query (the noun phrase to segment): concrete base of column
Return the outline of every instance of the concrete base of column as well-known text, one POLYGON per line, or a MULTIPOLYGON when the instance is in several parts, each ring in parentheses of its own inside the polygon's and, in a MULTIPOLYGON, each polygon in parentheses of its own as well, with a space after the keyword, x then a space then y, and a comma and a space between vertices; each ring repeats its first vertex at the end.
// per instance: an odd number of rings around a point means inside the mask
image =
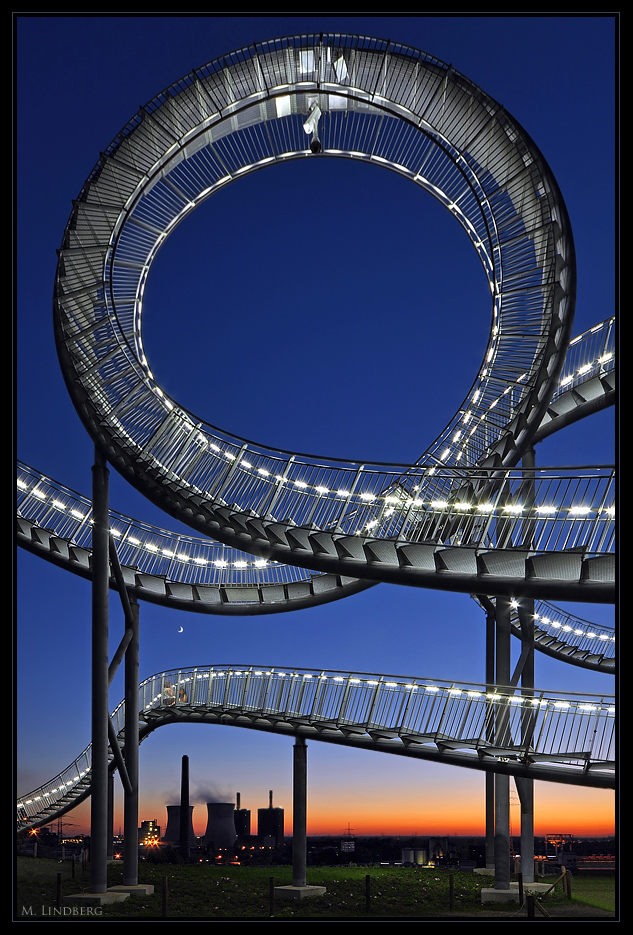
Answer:
POLYGON ((322 886, 313 886, 309 885, 299 886, 289 885, 287 886, 278 886, 274 888, 274 894, 275 898, 290 899, 301 899, 311 897, 321 896, 326 893, 326 888, 322 886))
POLYGON ((514 888, 508 889, 484 888, 481 891, 481 901, 482 905, 513 903, 519 903, 519 890, 514 888))
POLYGON ((69 895, 62 898, 62 903, 74 906, 81 907, 101 906, 121 902, 129 898, 130 894, 127 892, 113 892, 109 891, 97 893, 92 893, 88 892, 69 895))
POLYGON ((107 888, 109 893, 125 893, 131 896, 148 896, 154 893, 154 885, 137 884, 131 885, 121 884, 107 888))
MULTIPOLYGON (((510 889, 502 889, 484 888, 481 892, 481 898, 482 904, 489 904, 511 902, 519 903, 519 886, 518 882, 510 882, 510 889)), ((524 893, 543 894, 548 892, 552 887, 552 883, 527 883, 523 882, 523 889, 524 893)))

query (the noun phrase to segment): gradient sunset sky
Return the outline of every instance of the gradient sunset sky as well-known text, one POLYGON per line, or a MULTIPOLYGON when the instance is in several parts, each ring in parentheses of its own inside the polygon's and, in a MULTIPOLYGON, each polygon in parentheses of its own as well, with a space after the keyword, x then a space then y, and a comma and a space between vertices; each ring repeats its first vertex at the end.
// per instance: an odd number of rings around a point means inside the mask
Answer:
MULTIPOLYGON (((478 261, 463 232, 433 199, 393 173, 324 158, 252 174, 214 196, 172 235, 157 259, 147 287, 145 347, 154 374, 180 402, 224 429, 286 449, 381 461, 413 462, 440 432, 467 393, 485 348, 490 317, 487 287, 478 261)), ((80 493, 90 494, 93 450, 65 390, 54 347, 51 308, 56 255, 74 199, 101 153, 142 104, 195 67, 254 41, 310 31, 350 32, 401 41, 450 63, 506 107, 534 139, 555 173, 571 217, 578 262, 577 334, 615 311, 616 20, 607 16, 146 16, 16 16, 17 457, 80 493)), ((349 599, 304 611, 261 618, 216 618, 141 605, 141 678, 177 666, 220 664, 295 666, 476 682, 484 680, 484 616, 469 596, 381 585, 349 599)), ((16 579, 16 794, 25 794, 62 771, 90 742, 90 585, 18 549, 16 579)), ((474 771, 314 742, 308 744, 309 833, 404 834, 484 834, 484 775, 474 771)), ((234 801, 238 791, 254 822, 271 789, 291 828, 292 740, 243 729, 181 725, 158 730, 141 745, 140 819, 166 824, 165 806, 179 802, 181 756, 188 754, 195 831, 205 832, 207 801, 234 801)), ((615 832, 615 793, 540 782, 535 785, 535 833, 609 834, 615 832)), ((609 410, 554 436, 536 449, 540 466, 615 463, 614 411, 609 410)), ((557 662, 537 652, 535 682, 539 689, 613 694, 614 678, 557 662)), ((175 525, 111 472, 111 508, 168 529, 175 525)), ((569 604, 565 608, 596 624, 614 625, 613 606, 569 604)), ((67 831, 89 831, 88 802, 67 816, 67 831)), ((115 593, 111 598, 112 648, 118 643, 122 621, 115 593)), ((109 695, 112 709, 122 697, 121 675, 109 695)), ((115 830, 124 824, 117 781, 115 830)), ((514 835, 520 830, 517 805, 513 807, 514 835)))

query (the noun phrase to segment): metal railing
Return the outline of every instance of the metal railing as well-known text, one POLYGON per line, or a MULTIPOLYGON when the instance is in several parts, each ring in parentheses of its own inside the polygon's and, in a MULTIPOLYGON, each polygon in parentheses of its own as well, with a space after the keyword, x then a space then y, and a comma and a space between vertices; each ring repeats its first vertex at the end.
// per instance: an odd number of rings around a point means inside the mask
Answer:
MULTIPOLYGON (((560 765, 582 767, 613 761, 615 701, 612 696, 573 695, 535 690, 523 696, 519 690, 437 680, 329 671, 223 666, 181 668, 152 677, 141 684, 139 703, 142 714, 172 706, 214 708, 237 713, 304 720, 306 724, 321 725, 330 724, 339 729, 357 728, 369 735, 385 731, 410 742, 453 741, 474 752, 499 745, 499 711, 504 710, 505 747, 515 755, 537 760, 540 756, 554 757, 560 765)), ((123 712, 117 709, 119 719, 123 712)))
POLYGON ((558 388, 553 398, 556 399, 567 391, 583 384, 596 377, 612 372, 615 368, 615 318, 611 317, 570 340, 558 388))
MULTIPOLYGON (((110 511, 110 526, 120 564, 135 568, 139 573, 163 576, 168 580, 191 584, 231 586, 281 584, 310 579, 311 572, 278 562, 265 560, 214 541, 172 532, 137 521, 115 511, 110 511)), ((17 462, 17 514, 56 536, 68 541, 82 549, 92 550, 92 505, 89 499, 72 491, 23 463, 17 462)))
POLYGON ((580 618, 547 602, 536 601, 534 611, 534 621, 539 630, 568 645, 575 647, 578 651, 609 658, 615 657, 616 634, 613 628, 595 624, 580 618))
MULTIPOLYGON (((317 485, 294 481, 287 475, 270 485, 282 515, 294 514, 294 524, 326 529, 336 527, 339 533, 367 538, 387 538, 411 541, 440 541, 443 545, 487 549, 520 549, 539 552, 583 549, 585 554, 598 555, 614 551, 615 475, 614 468, 558 469, 496 471, 416 468, 408 478, 417 480, 413 497, 399 484, 401 476, 377 469, 358 472, 346 490, 327 488, 331 476, 322 465, 317 485)), ((112 528, 121 562, 185 581, 242 583, 246 581, 271 582, 299 580, 302 574, 279 563, 266 562, 213 542, 169 533, 112 513, 112 528)), ((20 464, 18 472, 18 512, 84 547, 91 547, 90 503, 20 464)), ((236 501, 242 501, 260 481, 258 467, 244 457, 234 470, 232 492, 236 501)))
POLYGON ((492 327, 481 369, 458 413, 422 458, 426 466, 479 464, 512 425, 502 444, 525 432, 561 365, 573 303, 574 261, 564 204, 540 153, 501 107, 452 68, 414 50, 360 37, 336 35, 301 36, 246 49, 196 71, 153 100, 121 132, 97 164, 75 205, 60 254, 56 291, 59 348, 63 365, 85 404, 87 395, 94 432, 137 468, 160 478, 182 497, 229 505, 302 523, 334 524, 347 508, 319 491, 346 491, 350 497, 382 493, 399 472, 401 485, 412 494, 418 477, 398 465, 381 478, 379 470, 363 464, 300 456, 252 444, 189 415, 155 383, 143 349, 141 329, 144 287, 155 255, 167 236, 191 209, 238 175, 286 158, 304 158, 307 151, 303 126, 313 93, 324 116, 324 155, 362 159, 393 169, 436 196, 464 227, 480 257, 491 289, 492 327), (287 497, 292 489, 317 491, 318 497, 287 497))
MULTIPOLYGON (((152 676, 139 684, 140 719, 151 724, 152 718, 184 718, 205 712, 266 719, 272 724, 291 721, 295 730, 314 728, 340 732, 351 745, 360 736, 372 740, 377 749, 389 749, 380 743, 386 738, 416 747, 418 756, 450 745, 464 767, 486 754, 492 758, 491 764, 512 761, 534 766, 544 779, 563 771, 567 781, 592 784, 592 773, 614 778, 615 708, 614 697, 532 690, 522 695, 520 690, 440 680, 326 670, 288 669, 247 666, 216 665, 173 669, 152 676)), ((86 791, 91 763, 90 745, 73 764, 45 785, 17 800, 18 824, 24 826, 53 814, 86 791)), ((117 736, 124 730, 125 705, 122 701, 110 716, 117 736)))

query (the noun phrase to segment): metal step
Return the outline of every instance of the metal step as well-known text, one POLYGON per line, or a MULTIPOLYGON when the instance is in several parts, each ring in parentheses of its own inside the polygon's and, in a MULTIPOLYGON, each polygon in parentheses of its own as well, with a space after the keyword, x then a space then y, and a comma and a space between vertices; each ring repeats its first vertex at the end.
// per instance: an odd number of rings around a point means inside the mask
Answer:
POLYGON ((526 560, 532 553, 507 549, 478 553, 478 574, 483 575, 487 574, 520 578, 524 578, 526 573, 526 560))
POLYGON ((436 570, 434 555, 438 547, 437 544, 425 543, 414 543, 406 545, 400 546, 397 549, 399 565, 402 567, 412 567, 432 571, 436 570))
POLYGON ((436 568, 438 572, 455 572, 464 574, 477 575, 477 551, 473 548, 463 548, 445 548, 436 551, 434 556, 436 568))
POLYGON ((526 561, 527 578, 539 578, 572 581, 579 581, 582 573, 583 557, 582 552, 563 551, 559 552, 542 553, 529 557, 526 561))
POLYGON ((599 376, 596 376, 574 387, 575 392, 585 400, 588 401, 605 395, 605 389, 599 376))
POLYGON ((399 562, 398 558, 397 545, 395 540, 372 540, 364 543, 364 551, 367 561, 398 566, 399 562))
POLYGON ((354 536, 338 536, 334 538, 335 548, 340 558, 345 559, 353 559, 364 563, 366 560, 362 538, 354 536))
POLYGON ((591 581, 615 581, 615 553, 609 554, 588 558, 583 562, 582 573, 582 580, 591 581))

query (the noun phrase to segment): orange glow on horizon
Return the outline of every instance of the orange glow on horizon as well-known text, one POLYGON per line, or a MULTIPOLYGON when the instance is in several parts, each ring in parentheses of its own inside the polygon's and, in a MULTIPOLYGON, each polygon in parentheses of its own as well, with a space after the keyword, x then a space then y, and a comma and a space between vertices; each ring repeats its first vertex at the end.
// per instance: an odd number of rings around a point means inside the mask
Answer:
MULTIPOLYGON (((403 798, 400 794, 386 805, 384 797, 364 792, 351 798, 345 794, 335 803, 315 792, 308 800, 308 835, 346 837, 348 825, 352 836, 485 836, 485 815, 484 798, 480 786, 471 790, 439 790, 436 786, 421 796, 419 791, 403 798)), ((536 782, 534 789, 534 834, 540 837, 553 830, 570 833, 577 837, 602 837, 615 835, 615 796, 613 792, 552 783, 536 782)), ((140 794, 139 823, 147 818, 157 819, 163 833, 166 826, 165 802, 140 794)), ((90 826, 90 805, 87 801, 77 808, 68 819, 75 825, 76 833, 88 834, 90 826)), ((192 801, 194 831, 199 837, 206 832, 206 804, 192 801)), ((515 791, 511 785, 511 835, 520 836, 520 808, 515 791)), ((292 800, 275 801, 285 812, 285 836, 292 834, 292 800)), ((123 825, 122 803, 116 803, 114 817, 115 834, 123 825)), ((251 834, 257 834, 257 807, 251 809, 251 834)))

